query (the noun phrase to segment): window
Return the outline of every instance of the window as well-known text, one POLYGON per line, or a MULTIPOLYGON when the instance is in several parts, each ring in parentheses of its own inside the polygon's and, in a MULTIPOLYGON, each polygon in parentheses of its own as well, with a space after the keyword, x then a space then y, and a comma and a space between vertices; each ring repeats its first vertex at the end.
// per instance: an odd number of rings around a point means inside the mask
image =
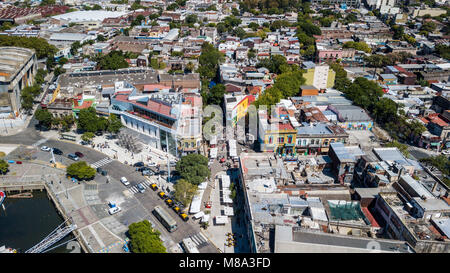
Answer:
POLYGON ((301 146, 306 146, 307 144, 307 140, 305 138, 303 141, 303 145, 301 146))
POLYGON ((271 136, 269 136, 268 141, 269 144, 272 144, 273 142, 273 137, 271 136))
POLYGON ((292 136, 288 136, 288 140, 287 140, 289 144, 292 143, 292 136))
POLYGON ((279 137, 278 139, 278 143, 284 143, 284 137, 279 137))

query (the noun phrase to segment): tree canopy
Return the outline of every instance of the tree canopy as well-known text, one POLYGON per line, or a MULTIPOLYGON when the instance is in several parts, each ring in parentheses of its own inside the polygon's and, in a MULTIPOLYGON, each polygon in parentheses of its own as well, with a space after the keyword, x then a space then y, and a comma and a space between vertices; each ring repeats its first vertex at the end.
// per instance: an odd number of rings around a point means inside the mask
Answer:
POLYGON ((30 37, 22 37, 16 36, 0 35, 0 46, 13 46, 34 49, 36 53, 38 59, 49 57, 53 57, 58 51, 56 47, 50 44, 46 40, 42 38, 30 37))
POLYGON ((206 178, 210 176, 211 173, 208 166, 208 158, 202 155, 198 154, 190 154, 185 156, 184 156, 178 161, 176 165, 176 169, 180 174, 182 178, 195 185, 197 185, 205 181, 206 178))
POLYGON ((8 171, 9 165, 5 160, 1 159, 0 160, 0 174, 6 174, 8 171))
POLYGON ((197 190, 197 185, 192 184, 188 181, 184 179, 179 179, 174 186, 174 191, 175 191, 174 195, 175 199, 176 199, 183 203, 184 206, 189 206, 190 203, 197 190))
POLYGON ((97 116, 95 108, 91 107, 90 107, 86 109, 81 109, 78 115, 77 123, 78 129, 88 132, 104 131, 107 127, 108 125, 108 121, 106 118, 97 116))
POLYGON ((74 177, 80 180, 88 180, 94 178, 96 173, 96 170, 88 165, 85 161, 80 161, 72 164, 67 167, 66 170, 67 176, 74 177))
POLYGON ((205 42, 202 46, 202 50, 201 54, 199 58, 199 63, 200 65, 197 72, 200 73, 201 78, 211 79, 215 77, 220 63, 222 63, 225 59, 224 54, 218 51, 212 44, 205 42))
POLYGON ((130 250, 134 253, 166 253, 166 249, 163 244, 160 238, 160 232, 154 229, 148 220, 144 220, 139 222, 133 223, 128 227, 128 234, 130 238, 130 250))
POLYGON ((100 70, 115 70, 129 67, 129 65, 127 61, 126 60, 126 55, 121 51, 112 51, 105 55, 99 55, 94 58, 98 61, 98 66, 100 70))
POLYGON ((35 113, 35 119, 39 121, 39 125, 49 128, 50 128, 52 124, 53 118, 52 114, 46 109, 37 109, 35 113))

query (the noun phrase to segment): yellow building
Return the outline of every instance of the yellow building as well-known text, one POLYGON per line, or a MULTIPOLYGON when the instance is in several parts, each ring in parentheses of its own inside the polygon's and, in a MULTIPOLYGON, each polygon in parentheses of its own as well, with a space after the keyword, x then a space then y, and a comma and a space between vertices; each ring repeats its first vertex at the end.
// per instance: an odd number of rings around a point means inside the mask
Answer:
POLYGON ((283 156, 290 155, 295 155, 295 150, 297 130, 292 126, 289 120, 272 119, 269 123, 267 113, 261 110, 258 113, 258 121, 259 125, 258 130, 258 137, 260 144, 260 148, 262 152, 274 152, 278 154, 283 156))

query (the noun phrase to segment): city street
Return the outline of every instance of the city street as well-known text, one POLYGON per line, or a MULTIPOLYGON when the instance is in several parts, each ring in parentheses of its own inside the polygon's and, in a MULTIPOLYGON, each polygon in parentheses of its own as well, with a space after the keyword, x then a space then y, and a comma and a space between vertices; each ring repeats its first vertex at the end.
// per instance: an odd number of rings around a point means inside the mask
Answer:
MULTIPOLYGON (((34 128, 35 120, 19 135, 0 137, 1 143, 16 143, 24 145, 8 154, 7 159, 18 160, 31 160, 40 164, 49 164, 52 157, 50 152, 41 151, 40 147, 44 145, 53 148, 57 148, 63 151, 63 155, 55 155, 55 160, 66 166, 75 162, 66 156, 70 153, 81 152, 85 156, 81 159, 89 164, 93 164, 107 171, 108 183, 106 177, 98 174, 94 179, 97 191, 89 197, 90 191, 83 191, 87 204, 84 208, 82 204, 77 205, 79 217, 85 221, 86 226, 84 232, 93 236, 86 236, 94 242, 92 245, 99 249, 105 248, 105 244, 95 244, 98 236, 90 229, 98 228, 97 221, 104 218, 113 218, 117 220, 115 226, 123 226, 110 231, 125 240, 124 229, 131 223, 145 219, 150 220, 162 234, 162 238, 169 252, 180 252, 179 244, 183 238, 194 235, 198 238, 200 230, 199 225, 191 220, 184 222, 158 197, 157 193, 148 188, 144 193, 133 194, 129 189, 146 180, 142 174, 136 171, 134 167, 120 163, 116 160, 104 160, 108 156, 88 146, 84 146, 69 142, 43 138, 34 128), (151 213, 153 208, 158 205, 164 207, 178 223, 178 230, 170 234, 151 213), (109 201, 113 201, 123 208, 121 212, 111 217, 107 213, 107 205, 109 201), (128 188, 118 181, 124 176, 131 182, 128 188)), ((208 242, 199 247, 200 252, 211 253, 217 252, 216 248, 208 242)), ((60 188, 60 196, 65 194, 60 188)), ((92 182, 82 182, 88 184, 92 182)), ((81 192, 77 193, 83 195, 81 192)))

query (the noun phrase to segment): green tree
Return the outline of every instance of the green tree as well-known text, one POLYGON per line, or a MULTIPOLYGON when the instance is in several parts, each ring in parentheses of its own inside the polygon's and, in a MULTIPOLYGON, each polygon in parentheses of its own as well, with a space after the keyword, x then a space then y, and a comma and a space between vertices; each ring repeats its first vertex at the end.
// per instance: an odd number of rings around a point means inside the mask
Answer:
POLYGON ((62 59, 61 57, 58 61, 58 64, 62 66, 63 65, 67 63, 68 61, 68 59, 64 57, 62 59))
POLYGON ((210 171, 208 167, 208 158, 200 154, 190 154, 183 157, 178 161, 176 165, 176 169, 180 174, 182 178, 195 185, 197 185, 205 181, 206 178, 210 176, 210 171))
POLYGON ((89 142, 95 137, 94 133, 90 132, 85 132, 81 137, 82 140, 88 142, 89 142))
POLYGON ((256 66, 257 68, 262 67, 266 67, 272 73, 280 74, 282 72, 280 68, 283 65, 287 65, 287 61, 285 57, 281 55, 273 55, 268 59, 264 59, 259 62, 256 66))
POLYGON ((382 88, 375 82, 374 82, 362 77, 360 77, 355 79, 353 83, 344 91, 346 97, 353 101, 357 105, 371 112, 374 105, 383 94, 382 88))
POLYGON ((363 41, 359 42, 350 41, 343 44, 343 48, 353 48, 357 50, 367 52, 365 53, 369 53, 373 50, 363 41))
POLYGON ((219 105, 219 106, 223 104, 224 97, 225 91, 225 86, 222 84, 217 84, 210 89, 206 97, 206 104, 209 105, 219 105))
POLYGON ((66 172, 67 176, 72 177, 74 177, 80 180, 88 180, 94 178, 96 173, 96 170, 88 165, 85 161, 80 161, 70 165, 66 168, 66 172))
POLYGON ((100 5, 96 4, 92 7, 92 10, 102 10, 102 7, 100 5))
POLYGON ((420 30, 423 31, 427 32, 431 32, 435 31, 437 27, 436 23, 435 23, 432 21, 427 21, 429 22, 425 22, 421 27, 420 30))
POLYGON ((106 41, 106 39, 102 34, 98 34, 100 35, 97 35, 97 40, 98 42, 102 42, 106 41))
POLYGON ((248 27, 252 29, 254 31, 258 31, 256 30, 260 27, 259 26, 257 23, 253 22, 250 22, 252 23, 249 23, 248 27))
POLYGON ((98 63, 99 69, 104 70, 115 70, 129 67, 129 65, 123 52, 121 51, 116 51, 114 50, 105 55, 100 54, 95 57, 95 59, 98 63))
POLYGON ((44 127, 49 128, 52 126, 53 116, 47 109, 38 109, 35 113, 35 119, 39 121, 39 125, 44 127))
POLYGON ((99 119, 96 113, 95 108, 91 107, 90 107, 86 109, 81 109, 79 113, 78 114, 77 124, 78 128, 84 131, 89 132, 94 132, 98 131, 99 127, 99 123, 98 121, 99 119))
POLYGON ((183 179, 179 179, 174 186, 174 191, 175 191, 174 195, 175 199, 176 199, 183 203, 183 205, 187 207, 190 203, 194 195, 196 194, 197 190, 197 186, 190 183, 187 180, 183 179))
POLYGON ((5 160, 1 159, 0 160, 0 174, 4 174, 3 175, 7 173, 8 171, 9 165, 5 160))
POLYGON ((78 53, 78 49, 81 48, 81 43, 79 41, 75 41, 77 42, 72 43, 70 51, 72 55, 76 55, 78 53))
POLYGON ((148 220, 144 220, 139 222, 133 223, 129 226, 128 230, 128 234, 130 238, 130 250, 134 253, 166 253, 166 249, 163 244, 160 238, 160 232, 154 229, 148 220))
POLYGON ((38 69, 35 77, 35 81, 37 85, 39 85, 43 84, 45 80, 45 76, 47 75, 47 71, 42 69, 38 69))
POLYGON ((75 123, 75 119, 73 115, 71 114, 67 114, 69 115, 65 115, 61 118, 60 123, 62 131, 69 131, 75 123))
POLYGON ((120 119, 114 114, 111 114, 108 118, 108 124, 107 131, 111 133, 112 134, 117 134, 123 126, 120 119))
POLYGON ((59 51, 54 45, 50 45, 46 40, 42 38, 30 37, 11 36, 5 35, 0 35, 0 46, 13 46, 34 49, 36 53, 37 58, 40 59, 48 57, 53 56, 59 51))
POLYGON ((197 23, 198 19, 197 15, 195 14, 191 14, 187 16, 186 15, 185 21, 187 24, 191 24, 192 25, 196 23, 197 23))
POLYGON ((372 113, 378 122, 382 124, 386 123, 390 121, 394 121, 395 122, 397 115, 398 106, 393 100, 386 98, 381 98, 380 100, 375 103, 372 113))
POLYGON ((225 59, 224 54, 218 51, 212 44, 206 42, 202 44, 202 52, 199 58, 199 63, 200 65, 197 71, 203 79, 211 79, 215 77, 220 63, 222 63, 225 59))

